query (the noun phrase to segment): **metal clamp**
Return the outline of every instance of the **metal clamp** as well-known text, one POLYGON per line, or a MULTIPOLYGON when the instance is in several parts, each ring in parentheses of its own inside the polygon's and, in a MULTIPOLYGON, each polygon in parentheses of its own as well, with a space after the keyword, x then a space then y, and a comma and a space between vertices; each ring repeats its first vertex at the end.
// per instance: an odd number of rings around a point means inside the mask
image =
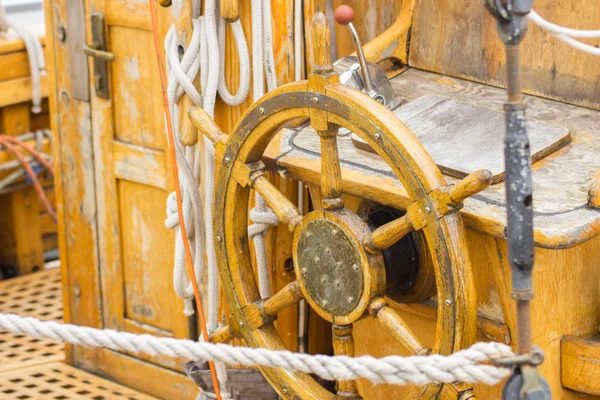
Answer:
POLYGON ((503 367, 512 368, 519 367, 525 365, 533 366, 537 366, 542 364, 544 360, 544 352, 540 348, 536 346, 532 346, 531 352, 527 354, 519 354, 509 357, 499 359, 494 361, 494 364, 499 367, 503 367))
POLYGON ((502 41, 506 44, 517 44, 521 42, 527 30, 527 15, 531 10, 533 6, 533 0, 485 0, 486 7, 490 12, 498 21, 498 29, 502 41))

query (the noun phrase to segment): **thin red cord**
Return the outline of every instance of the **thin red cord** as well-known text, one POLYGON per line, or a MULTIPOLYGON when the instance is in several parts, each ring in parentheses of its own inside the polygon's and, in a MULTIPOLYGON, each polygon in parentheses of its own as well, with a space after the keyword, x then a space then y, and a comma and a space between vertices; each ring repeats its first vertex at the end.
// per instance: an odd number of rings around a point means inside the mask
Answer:
MULTIPOLYGON (((156 15, 155 0, 149 0, 152 24, 152 28, 161 84, 163 99, 163 104, 167 127, 171 164, 174 180, 180 229, 183 241, 186 258, 186 266, 193 288, 196 305, 198 310, 199 318, 203 336, 205 342, 209 342, 209 337, 206 325, 205 317, 193 266, 193 261, 189 243, 186 233, 185 222, 183 216, 180 186, 176 158, 174 138, 172 127, 172 121, 168 104, 168 100, 167 89, 164 66, 161 55, 161 51, 156 20, 156 15)), ((210 360, 208 363, 216 396, 218 400, 222 400, 214 363, 210 360)))
POLYGON ((15 145, 24 148, 29 152, 53 174, 53 168, 41 155, 41 154, 21 141, 8 135, 0 135, 0 146, 3 146, 7 151, 15 156, 25 170, 31 181, 37 194, 51 218, 56 224, 57 220, 56 213, 49 201, 39 180, 36 173, 31 166, 31 165, 24 156, 20 153, 15 145))

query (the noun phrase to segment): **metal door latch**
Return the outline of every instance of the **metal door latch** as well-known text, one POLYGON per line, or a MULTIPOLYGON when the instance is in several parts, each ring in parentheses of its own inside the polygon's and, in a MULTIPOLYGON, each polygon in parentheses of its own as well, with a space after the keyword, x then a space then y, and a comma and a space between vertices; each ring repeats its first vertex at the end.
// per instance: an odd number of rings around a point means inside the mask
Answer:
POLYGON ((105 37, 105 22, 103 14, 93 13, 91 17, 92 43, 83 47, 84 53, 94 58, 94 79, 96 96, 107 99, 109 98, 108 71, 108 62, 114 61, 115 57, 113 53, 107 51, 107 45, 105 37))

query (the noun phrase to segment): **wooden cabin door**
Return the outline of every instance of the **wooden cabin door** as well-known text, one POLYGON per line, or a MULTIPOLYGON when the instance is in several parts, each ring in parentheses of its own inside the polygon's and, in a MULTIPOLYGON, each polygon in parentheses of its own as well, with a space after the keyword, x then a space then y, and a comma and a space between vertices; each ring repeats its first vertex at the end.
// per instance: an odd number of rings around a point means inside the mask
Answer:
MULTIPOLYGON (((90 15, 86 19, 87 31, 92 33, 91 41, 98 47, 104 30, 105 50, 114 55, 114 61, 108 62, 92 57, 91 113, 97 205, 98 239, 103 300, 103 318, 105 327, 136 333, 146 333, 183 338, 189 338, 188 318, 183 315, 183 304, 174 293, 172 285, 174 233, 165 228, 165 204, 171 183, 167 162, 168 146, 164 131, 162 98, 151 25, 148 3, 131 0, 91 0, 90 15), (108 77, 100 76, 103 62, 107 67, 108 77)), ((171 360, 152 360, 173 369, 180 367, 171 360)))

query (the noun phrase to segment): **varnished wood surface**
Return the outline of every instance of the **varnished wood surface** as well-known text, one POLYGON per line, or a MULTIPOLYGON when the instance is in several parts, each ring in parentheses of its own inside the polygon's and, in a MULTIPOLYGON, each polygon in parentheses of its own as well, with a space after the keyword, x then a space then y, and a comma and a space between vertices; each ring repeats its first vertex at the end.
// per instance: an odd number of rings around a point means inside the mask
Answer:
MULTIPOLYGON (((459 0, 419 0, 415 9, 410 47, 410 66, 499 86, 504 86, 506 73, 504 48, 496 29, 496 22, 485 9, 483 1, 459 0)), ((536 94, 574 104, 600 109, 600 65, 596 56, 577 50, 560 41, 530 22, 522 47, 523 88, 526 93, 536 94)), ((562 26, 578 29, 597 29, 600 18, 600 9, 596 0, 536 0, 533 7, 544 19, 562 26)), ((592 46, 600 44, 600 39, 583 40, 592 46)))
MULTIPOLYGON (((599 116, 596 111, 538 98, 526 97, 528 116, 543 121, 564 126, 570 130, 572 142, 533 165, 535 238, 537 245, 552 248, 563 248, 587 241, 600 232, 600 212, 586 208, 589 184, 600 165, 600 128, 596 122, 599 116)), ((406 208, 410 203, 404 190, 381 158, 354 146, 349 136, 337 138, 342 166, 343 192, 360 196, 397 208, 406 208)), ((412 69, 391 80, 395 90, 407 101, 431 94, 443 95, 489 108, 501 110, 506 97, 504 91, 475 83, 412 69)), ((284 130, 281 135, 281 141, 269 147, 265 161, 287 171, 290 176, 318 184, 319 146, 318 137, 308 130, 284 130)), ((465 201, 463 212, 468 227, 499 237, 503 237, 506 217, 504 184, 498 184, 465 201)))
POLYGON ((600 396, 600 334, 596 336, 584 339, 570 336, 564 337, 561 341, 562 381, 563 385, 567 388, 587 394, 600 396))

